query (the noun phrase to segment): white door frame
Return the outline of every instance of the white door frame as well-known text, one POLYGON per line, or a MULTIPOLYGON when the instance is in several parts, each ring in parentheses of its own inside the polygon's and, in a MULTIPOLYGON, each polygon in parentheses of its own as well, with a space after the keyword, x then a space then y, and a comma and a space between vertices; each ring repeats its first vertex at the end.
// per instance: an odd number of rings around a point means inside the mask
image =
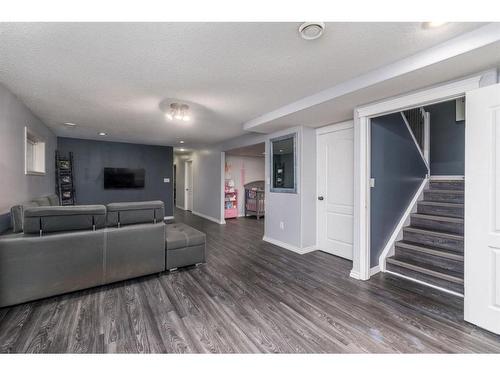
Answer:
MULTIPOLYGON (((330 125, 316 129, 316 146, 318 143, 319 136, 333 132, 350 129, 353 128, 353 122, 349 120, 343 122, 330 125)), ((324 218, 320 218, 320 200, 316 199, 316 243, 319 248, 321 242, 320 240, 319 227, 318 223, 324 218)), ((319 158, 317 155, 316 160, 316 197, 317 197, 321 194, 319 184, 319 175, 320 167, 319 158)), ((318 146, 316 151, 319 156, 318 146)), ((320 248, 318 250, 325 250, 320 248)))
POLYGON ((226 156, 225 151, 221 151, 221 174, 220 178, 221 180, 220 187, 221 185, 220 192, 220 202, 221 200, 220 209, 220 224, 224 224, 226 223, 225 218, 225 168, 226 162, 225 164, 226 156))
POLYGON ((370 167, 371 141, 370 128, 371 118, 420 106, 451 100, 464 96, 467 91, 479 88, 482 74, 443 84, 379 102, 359 107, 354 110, 354 222, 353 255, 353 268, 349 276, 358 279, 367 281, 370 277, 370 178, 371 174, 370 167))
MULTIPOLYGON (((191 173, 191 185, 194 185, 193 174, 193 170, 192 159, 191 159, 184 161, 184 210, 188 210, 188 198, 189 194, 187 188, 188 183, 187 182, 189 178, 188 173, 188 166, 187 168, 188 163, 191 163, 189 170, 191 173)), ((192 206, 194 205, 194 201, 193 186, 190 186, 192 198, 192 206)), ((194 207, 191 207, 192 212, 194 207)))

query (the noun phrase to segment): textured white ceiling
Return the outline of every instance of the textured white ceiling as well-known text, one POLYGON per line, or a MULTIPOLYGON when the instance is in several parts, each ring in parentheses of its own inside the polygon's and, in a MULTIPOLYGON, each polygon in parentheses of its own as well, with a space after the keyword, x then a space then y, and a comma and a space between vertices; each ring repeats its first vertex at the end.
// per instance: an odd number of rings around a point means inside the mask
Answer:
POLYGON ((188 146, 217 142, 243 134, 242 123, 271 110, 432 46, 480 26, 476 23, 449 24, 440 29, 424 30, 419 23, 328 23, 324 37, 314 41, 304 41, 297 34, 298 23, 1 23, 0 28, 0 81, 13 91, 30 109, 61 136, 99 139, 96 132, 107 131, 111 140, 156 144, 175 144, 183 138, 188 146), (198 104, 203 110, 193 114, 193 122, 182 124, 167 122, 157 105, 165 98, 176 98, 198 104), (78 123, 77 127, 69 129, 63 126, 64 121, 78 123))
POLYGON ((418 90, 443 82, 451 81, 491 69, 500 68, 500 41, 460 55, 398 77, 387 80, 380 83, 342 96, 307 108, 268 122, 258 127, 260 132, 268 133, 295 126, 302 125, 316 128, 354 118, 353 111, 355 107, 418 90))

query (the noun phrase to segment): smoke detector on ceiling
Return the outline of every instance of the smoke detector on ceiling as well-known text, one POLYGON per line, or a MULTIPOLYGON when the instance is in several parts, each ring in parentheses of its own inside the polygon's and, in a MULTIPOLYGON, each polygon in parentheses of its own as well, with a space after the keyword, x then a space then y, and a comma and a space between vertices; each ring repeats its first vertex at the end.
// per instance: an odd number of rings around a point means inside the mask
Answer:
POLYGON ((325 27, 325 23, 323 22, 306 22, 299 26, 299 33, 302 38, 306 40, 313 40, 318 38, 323 34, 325 27))

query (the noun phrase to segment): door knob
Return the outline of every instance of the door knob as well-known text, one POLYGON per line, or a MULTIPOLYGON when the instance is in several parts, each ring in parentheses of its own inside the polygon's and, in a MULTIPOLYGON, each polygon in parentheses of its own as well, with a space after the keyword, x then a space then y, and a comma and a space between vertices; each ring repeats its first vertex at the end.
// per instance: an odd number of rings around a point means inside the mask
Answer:
POLYGON ((322 196, 318 196, 318 200, 323 201, 324 199, 324 197, 322 196))

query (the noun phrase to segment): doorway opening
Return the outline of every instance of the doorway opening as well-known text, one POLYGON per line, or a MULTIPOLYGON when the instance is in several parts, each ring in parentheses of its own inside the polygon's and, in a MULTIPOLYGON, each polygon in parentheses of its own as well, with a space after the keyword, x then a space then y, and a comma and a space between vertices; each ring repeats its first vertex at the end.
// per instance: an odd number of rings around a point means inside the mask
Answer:
POLYGON ((176 206, 177 200, 177 167, 175 163, 173 166, 173 195, 174 207, 176 206))
POLYGON ((184 179, 185 183, 184 196, 185 206, 185 210, 190 211, 194 210, 193 209, 193 171, 192 160, 188 160, 184 162, 185 166, 184 170, 185 172, 184 179))
POLYGON ((465 99, 461 97, 455 99, 417 107, 372 118, 370 126, 370 266, 403 278, 463 297, 464 285, 464 183, 465 143, 465 99))
POLYGON ((193 191, 194 193, 193 184, 193 154, 191 150, 174 148, 174 188, 175 196, 174 194, 175 207, 179 209, 193 211, 193 191))
POLYGON ((265 142, 255 144, 225 151, 223 199, 224 218, 227 224, 233 219, 249 223, 255 221, 261 223, 262 229, 265 216, 265 142))

